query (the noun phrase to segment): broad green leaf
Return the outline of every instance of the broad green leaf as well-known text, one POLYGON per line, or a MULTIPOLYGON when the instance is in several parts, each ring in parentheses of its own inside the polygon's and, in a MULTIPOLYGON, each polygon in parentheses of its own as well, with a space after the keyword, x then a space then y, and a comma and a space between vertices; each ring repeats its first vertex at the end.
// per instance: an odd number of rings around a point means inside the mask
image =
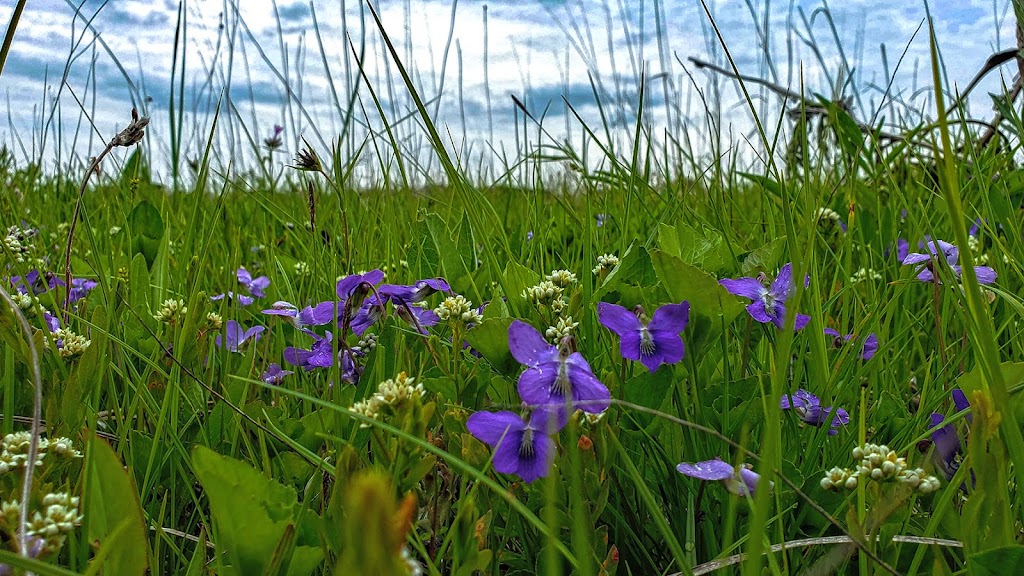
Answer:
POLYGON ((129 215, 128 222, 132 236, 132 248, 134 254, 142 254, 145 258, 148 267, 152 267, 157 255, 164 232, 164 224, 159 212, 153 204, 146 200, 142 200, 137 204, 129 215))
MULTIPOLYGON (((1008 389, 1012 390, 1016 387, 1024 385, 1024 362, 1002 362, 1000 367, 1008 389)), ((962 389, 969 400, 972 392, 982 388, 983 375, 978 364, 969 372, 957 379, 957 386, 962 389)), ((1018 420, 1024 419, 1024 394, 1015 394, 1011 396, 1012 409, 1018 420)))
POLYGON ((101 547, 112 546, 112 551, 106 557, 103 573, 123 575, 144 574, 148 571, 148 555, 149 551, 146 526, 139 501, 137 488, 112 448, 104 441, 94 437, 89 446, 87 467, 88 473, 88 484, 83 512, 87 519, 89 541, 96 543, 101 547))
POLYGON ((663 287, 672 302, 688 301, 690 305, 690 323, 684 334, 684 341, 693 348, 699 348, 703 343, 708 341, 724 327, 728 326, 743 311, 746 304, 745 300, 730 293, 710 274, 662 251, 654 251, 651 255, 651 260, 663 287))
MULTIPOLYGON (((264 573, 270 567, 275 551, 289 527, 296 529, 294 518, 297 510, 297 496, 295 490, 266 477, 246 463, 218 454, 203 446, 197 446, 193 451, 193 467, 209 499, 218 548, 230 561, 231 573, 244 575, 264 573)), ((317 548, 302 546, 300 542, 295 548, 293 557, 286 573, 292 575, 308 574, 319 564, 321 551, 317 548)))
POLYGON ((466 334, 466 340, 473 349, 480 353, 494 369, 504 374, 513 374, 518 371, 518 365, 510 353, 508 342, 508 330, 513 320, 512 318, 487 318, 483 322, 469 330, 466 334))
POLYGON ((781 260, 785 249, 786 241, 786 237, 777 238, 766 244, 748 253, 743 259, 741 266, 741 272, 743 276, 754 276, 757 272, 762 271, 771 273, 778 269, 781 260))
POLYGON ((975 576, 1001 576, 1009 574, 1019 574, 1024 573, 1024 545, 1013 545, 993 549, 988 551, 968 556, 967 565, 970 572, 975 576))

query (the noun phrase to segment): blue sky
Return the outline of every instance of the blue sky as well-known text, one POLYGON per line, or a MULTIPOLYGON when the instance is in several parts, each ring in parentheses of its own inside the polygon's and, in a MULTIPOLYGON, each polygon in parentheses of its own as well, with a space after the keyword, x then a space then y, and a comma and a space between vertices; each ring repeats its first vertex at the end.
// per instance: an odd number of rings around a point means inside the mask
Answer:
MULTIPOLYGON (((634 124, 641 69, 648 76, 646 120, 654 133, 689 137, 700 155, 715 153, 708 143, 716 139, 729 151, 745 147, 753 123, 734 82, 694 69, 686 59, 692 56, 724 65, 726 56, 698 0, 617 0, 494 2, 487 4, 487 63, 484 67, 484 2, 462 0, 454 11, 450 1, 377 1, 384 24, 453 151, 477 166, 498 154, 513 160, 529 143, 580 142, 584 130, 563 101, 563 95, 591 128, 600 128, 599 97, 614 138, 628 140, 625 127, 634 124), (517 125, 513 94, 544 122, 546 135, 539 137, 536 125, 517 125), (717 124, 709 129, 700 94, 712 100, 717 124)), ((365 46, 365 71, 390 123, 409 114, 411 104, 394 66, 384 58, 380 36, 359 2, 287 0, 191 0, 181 10, 186 21, 184 157, 197 157, 203 148, 218 98, 226 95, 215 143, 221 165, 252 163, 256 144, 278 124, 284 125, 286 149, 274 162, 287 162, 302 135, 321 149, 341 132, 349 94, 358 79, 347 41, 365 46), (313 25, 314 12, 323 44, 322 58, 313 25)), ((170 159, 171 66, 180 3, 169 0, 86 0, 77 16, 70 0, 35 0, 28 4, 0 83, 6 122, 0 123, 0 143, 14 148, 19 157, 42 157, 50 166, 89 156, 127 122, 133 101, 154 119, 147 144, 162 175, 170 159)), ((843 94, 854 97, 858 118, 915 119, 932 107, 926 27, 914 35, 926 16, 926 5, 876 0, 756 2, 756 14, 741 0, 709 1, 709 9, 739 69, 746 74, 767 77, 798 92, 802 80, 806 92, 834 96, 836 84, 851 79, 843 94), (882 94, 905 49, 888 104, 882 94), (806 43, 813 39, 820 49, 820 58, 806 43)), ((1011 47, 1014 39, 1009 0, 942 0, 931 7, 950 82, 964 87, 992 51, 1011 47)), ((421 127, 415 118, 398 123, 395 132, 405 155, 433 170, 421 127)), ((383 127, 366 85, 359 84, 354 145, 383 127)), ((1007 67, 974 93, 970 108, 977 117, 990 115, 988 92, 999 92, 1013 70, 1007 67)), ((777 99, 758 89, 755 94, 757 112, 772 126, 783 112, 777 99)), ((370 172, 381 170, 368 145, 360 165, 370 172)), ((11 6, 0 6, 0 23, 10 19, 11 6)), ((381 133, 374 141, 386 149, 388 141, 381 133)))

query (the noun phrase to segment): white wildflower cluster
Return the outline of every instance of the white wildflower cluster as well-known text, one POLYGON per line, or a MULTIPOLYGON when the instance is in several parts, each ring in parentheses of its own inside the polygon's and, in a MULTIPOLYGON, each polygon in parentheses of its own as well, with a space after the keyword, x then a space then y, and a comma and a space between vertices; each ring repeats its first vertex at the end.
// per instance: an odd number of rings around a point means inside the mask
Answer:
POLYGON ((91 340, 68 329, 63 328, 59 328, 52 333, 52 337, 57 341, 57 352, 62 359, 69 361, 83 354, 88 349, 91 344, 91 340))
MULTIPOLYGON (((32 435, 28 432, 22 431, 6 435, 0 442, 0 474, 4 474, 13 470, 25 467, 28 461, 28 457, 32 435)), ((42 466, 47 453, 63 458, 79 458, 83 455, 74 448, 73 441, 67 438, 61 437, 54 439, 38 438, 37 449, 36 466, 42 466)))
POLYGON ((223 324, 223 319, 221 315, 217 313, 213 312, 209 312, 206 317, 207 323, 210 329, 214 331, 218 331, 222 328, 223 324))
POLYGON ((579 322, 574 322, 572 316, 558 317, 555 326, 549 326, 544 333, 549 342, 556 343, 563 338, 572 334, 579 325, 579 322))
POLYGON ((293 268, 295 275, 302 277, 310 275, 311 269, 309 265, 305 261, 296 262, 293 266, 293 268))
POLYGON ((830 228, 834 226, 837 226, 840 220, 840 215, 832 209, 825 207, 819 207, 815 213, 815 221, 825 226, 830 228))
POLYGON ((28 294, 22 294, 17 292, 11 295, 11 299, 22 312, 29 312, 38 302, 38 298, 28 294))
POLYGON ((37 230, 29 228, 24 230, 18 226, 10 226, 4 239, 4 248, 12 257, 17 263, 24 263, 30 259, 32 248, 32 239, 38 234, 37 230))
MULTIPOLYGON (((83 518, 79 511, 80 499, 68 493, 47 493, 41 501, 42 511, 36 510, 32 514, 27 525, 27 533, 32 549, 30 555, 34 557, 51 554, 60 550, 70 532, 80 525, 83 518)), ((0 502, 0 528, 15 542, 21 509, 21 503, 17 500, 0 502)))
POLYGON ((933 493, 939 489, 939 481, 935 476, 927 474, 922 468, 909 469, 905 458, 900 457, 887 446, 868 443, 853 448, 852 457, 860 461, 854 470, 835 468, 828 471, 819 483, 825 490, 855 489, 862 478, 880 482, 898 482, 923 494, 933 493))
POLYGON ((366 332, 356 344, 353 348, 353 351, 363 354, 367 354, 372 351, 377 347, 378 337, 376 333, 370 332, 366 332))
POLYGON ((883 281, 883 276, 873 269, 864 268, 862 267, 850 277, 850 283, 858 283, 868 281, 883 281))
POLYGON ((968 246, 971 252, 975 256, 975 265, 987 265, 989 261, 989 257, 987 253, 984 253, 984 247, 981 239, 977 236, 968 236, 968 246))
POLYGON ((549 305, 554 301, 561 298, 564 291, 562 287, 549 280, 545 280, 534 286, 529 287, 522 292, 522 297, 534 304, 541 305, 549 305))
POLYGON ((545 279, 562 288, 566 288, 577 282, 577 276, 569 270, 563 270, 553 270, 545 279))
POLYGON ((161 305, 157 313, 152 316, 159 322, 169 324, 174 324, 187 313, 187 308, 183 300, 179 299, 166 299, 161 305))
POLYGON ((423 576, 424 570, 420 564, 411 553, 407 547, 403 546, 401 551, 401 555, 407 566, 409 576, 423 576))
POLYGON ((482 322, 483 318, 479 311, 472 306, 472 302, 468 300, 461 295, 454 295, 446 298, 438 307, 434 309, 434 313, 443 321, 452 323, 475 324, 482 322))
POLYGON ((619 264, 619 260, 617 256, 610 254, 603 254, 597 258, 597 266, 592 271, 593 274, 600 276, 603 274, 607 274, 619 264))
MULTIPOLYGON (((407 376, 405 372, 401 372, 394 379, 390 379, 380 383, 377 392, 365 400, 357 402, 351 407, 352 411, 374 419, 379 419, 383 411, 396 409, 402 405, 422 398, 425 393, 422 384, 415 382, 414 378, 407 376)), ((368 423, 362 423, 360 427, 369 427, 368 423)))

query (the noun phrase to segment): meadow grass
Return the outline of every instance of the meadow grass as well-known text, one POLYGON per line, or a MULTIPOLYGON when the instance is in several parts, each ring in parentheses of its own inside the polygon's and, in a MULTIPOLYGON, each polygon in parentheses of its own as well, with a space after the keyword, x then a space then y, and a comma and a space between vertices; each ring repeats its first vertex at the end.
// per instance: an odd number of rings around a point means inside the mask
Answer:
MULTIPOLYGON (((185 113, 186 52, 175 50, 169 133, 151 124, 142 146, 117 146, 96 174, 81 160, 53 174, 0 154, 0 213, 10 216, 3 254, 11 297, 0 318, 0 432, 0 563, 39 574, 497 574, 858 573, 1011 573, 1021 560, 1022 507, 1016 488, 1024 466, 1021 341, 1022 179, 1014 160, 1021 118, 1007 105, 1003 146, 979 146, 959 107, 946 114, 941 89, 934 92, 935 122, 898 125, 901 140, 859 123, 847 106, 827 99, 787 102, 797 120, 755 102, 762 85, 739 82, 756 125, 753 169, 725 150, 719 134, 689 145, 684 111, 666 104, 671 133, 654 135, 642 56, 631 54, 637 92, 594 78, 602 122, 593 125, 566 101, 566 115, 583 144, 552 139, 528 102, 515 101, 523 127, 514 156, 457 145, 436 118, 444 80, 427 83, 370 8, 361 42, 353 41, 335 104, 340 133, 326 135, 313 125, 292 159, 229 99, 185 113), (610 397, 571 405, 524 406, 524 381, 566 369, 556 385, 576 389, 590 371, 610 397), (642 314, 633 337, 660 350, 681 336, 686 354, 649 371, 608 320, 608 303, 642 314), (531 411, 567 412, 558 432, 508 416, 496 435, 472 423, 531 411), (394 66, 385 98, 366 73, 367 54, 384 53, 394 66), (165 185, 153 176, 148 148, 165 139, 173 168, 165 185), (442 278, 446 289, 420 298, 385 287, 442 278), (656 309, 687 302, 688 322, 669 330, 656 309), (322 302, 326 320, 297 326, 287 314, 322 302), (79 293, 61 287, 66 252, 79 293), (248 170, 231 166, 232 155, 257 157, 248 170), (546 343, 525 345, 529 327, 537 329, 546 343), (907 253, 927 253, 938 252, 906 266, 907 253), (293 372, 275 379, 271 363, 293 372), (942 254, 940 238, 960 248, 942 254), (772 284, 787 269, 795 281, 772 284), (530 460, 546 449, 552 462, 530 460), (513 459, 519 474, 500 472, 513 459)), ((278 74, 289 88, 287 137, 309 116, 286 64, 278 74)), ((583 13, 564 28, 582 47, 592 37, 583 13)), ((933 40, 932 85, 942 87, 937 45, 933 40)), ((708 126, 720 121, 719 101, 703 108, 708 126)), ((188 12, 180 11, 177 48, 186 42, 188 12)), ((315 31, 323 68, 334 69, 315 31)), ((237 17, 228 30, 253 36, 237 17)), ((719 34, 709 11, 709 40, 719 34)), ((669 54, 656 28, 660 58, 669 54)), ((762 76, 776 75, 769 56, 762 76)))

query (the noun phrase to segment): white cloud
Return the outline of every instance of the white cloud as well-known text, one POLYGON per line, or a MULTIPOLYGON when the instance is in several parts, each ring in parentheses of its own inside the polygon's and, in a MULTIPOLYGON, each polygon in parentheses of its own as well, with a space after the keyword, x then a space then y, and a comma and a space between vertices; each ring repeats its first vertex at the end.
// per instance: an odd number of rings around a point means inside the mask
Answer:
MULTIPOLYGON (((689 116, 694 138, 705 119, 678 57, 708 95, 721 94, 722 123, 741 134, 750 130, 750 119, 735 82, 694 69, 686 59, 692 56, 725 65, 724 53, 701 6, 689 0, 629 1, 536 1, 528 5, 494 2, 488 8, 487 66, 484 62, 484 3, 463 1, 453 16, 450 3, 438 0, 407 2, 380 1, 381 19, 423 97, 437 94, 448 32, 452 31, 437 122, 459 140, 465 130, 477 153, 485 153, 490 125, 506 151, 516 146, 512 94, 524 100, 536 115, 550 105, 546 126, 557 139, 569 133, 577 142, 581 131, 574 118, 567 122, 560 95, 566 92, 591 126, 601 125, 589 88, 594 81, 612 122, 630 123, 635 113, 636 77, 642 67, 650 75, 666 71, 675 90, 668 104, 689 116), (486 117, 485 76, 490 93, 491 118, 486 117)), ((363 3, 346 0, 344 25, 338 2, 313 2, 330 74, 325 74, 308 4, 304 0, 278 1, 276 14, 267 0, 237 2, 238 12, 221 13, 224 2, 190 1, 186 16, 186 157, 200 154, 218 96, 229 83, 236 112, 225 108, 216 142, 228 153, 252 152, 245 128, 257 143, 277 123, 284 125, 293 150, 301 132, 319 145, 336 137, 343 122, 329 87, 333 84, 343 111, 354 83, 360 83, 347 39, 366 46, 365 71, 391 122, 412 112, 408 95, 363 3), (286 75, 294 95, 290 98, 278 74, 286 75)), ((850 0, 830 6, 835 35, 820 0, 799 0, 793 13, 785 3, 774 3, 771 14, 751 14, 745 1, 720 0, 708 6, 742 73, 771 78, 795 91, 803 83, 807 92, 833 96, 833 82, 844 57, 861 92, 856 115, 870 118, 887 83, 880 47, 885 45, 890 72, 907 44, 909 48, 892 90, 914 111, 932 107, 927 26, 911 38, 925 17, 924 7, 874 0, 850 0), (803 40, 813 36, 820 50, 820 59, 803 40), (762 36, 766 19, 768 60, 762 36)), ((166 143, 177 3, 123 0, 103 8, 92 23, 131 80, 155 100, 145 107, 154 117, 151 142, 166 143)), ((100 2, 88 2, 78 18, 64 0, 37 0, 25 12, 0 86, 12 101, 42 103, 43 69, 47 70, 50 95, 55 94, 74 41, 100 2)), ((1013 45, 1012 14, 986 0, 965 0, 936 6, 933 13, 950 80, 963 87, 993 50, 1013 45)), ((87 32, 78 48, 59 102, 65 135, 79 120, 81 110, 67 88, 86 101, 98 130, 109 139, 124 122, 131 104, 128 80, 87 32)), ((395 128, 406 152, 428 163, 429 151, 418 118, 410 118, 395 128)), ((11 105, 11 122, 23 137, 40 129, 41 106, 11 105)), ((990 113, 987 93, 1001 90, 995 74, 972 97, 971 113, 983 117, 990 113)), ((661 81, 648 85, 651 120, 657 125, 667 120, 661 81)), ((356 118, 377 131, 382 125, 364 84, 356 118)), ((778 118, 780 102, 761 89, 754 89, 759 113, 778 118)), ((82 141, 63 142, 62 158, 75 151, 87 158, 82 141)), ((0 7, 0 22, 10 18, 11 7, 0 7)), ((10 130, 2 129, 3 143, 14 143, 10 130)))

